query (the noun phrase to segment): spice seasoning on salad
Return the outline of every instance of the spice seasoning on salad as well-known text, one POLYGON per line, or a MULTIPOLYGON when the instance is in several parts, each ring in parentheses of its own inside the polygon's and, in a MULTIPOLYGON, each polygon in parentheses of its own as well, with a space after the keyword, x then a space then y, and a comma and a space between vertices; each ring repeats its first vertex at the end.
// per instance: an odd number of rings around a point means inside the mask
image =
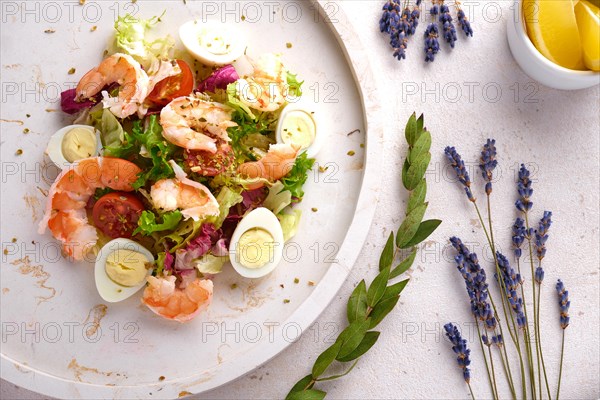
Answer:
POLYGON ((96 31, 97 30, 97 26, 95 25, 91 27, 90 30, 92 32, 96 31))
POLYGON ((288 42, 287 44, 286 42, 286 46, 288 49, 292 48, 292 43, 288 42))
POLYGON ((24 130, 23 128, 23 133, 26 134, 28 134, 30 131, 30 129, 26 128, 24 130))
POLYGON ((314 207, 312 208, 311 209, 312 212, 316 212, 319 210, 315 207, 314 207))
POLYGON ((290 300, 289 299, 285 299, 284 298, 283 303, 286 304, 290 303, 290 300))
POLYGON ((69 69, 68 74, 71 75, 75 74, 76 70, 76 69, 72 67, 72 68, 69 69))
POLYGON ((353 156, 355 155, 355 151, 351 150, 349 151, 348 151, 347 155, 349 156, 353 156))
POLYGON ((48 34, 51 34, 55 32, 55 30, 53 29, 46 29, 44 32, 48 34))
POLYGON ((14 154, 18 155, 22 155, 23 154, 23 150, 21 149, 17 149, 16 153, 14 154))
POLYGON ((295 278, 294 281, 295 284, 298 284, 299 282, 299 278, 295 278))

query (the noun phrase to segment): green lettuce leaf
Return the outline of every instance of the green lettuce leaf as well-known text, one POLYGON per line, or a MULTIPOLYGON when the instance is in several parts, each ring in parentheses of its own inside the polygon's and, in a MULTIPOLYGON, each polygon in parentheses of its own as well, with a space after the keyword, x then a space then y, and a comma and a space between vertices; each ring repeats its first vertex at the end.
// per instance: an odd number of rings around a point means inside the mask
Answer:
POLYGON ((241 194, 233 190, 226 186, 223 186, 216 198, 219 205, 220 212, 217 217, 213 217, 206 219, 214 225, 215 229, 218 229, 222 226, 223 222, 228 215, 231 207, 243 201, 241 194))
POLYGON ((296 235, 298 227, 302 213, 301 210, 296 209, 291 213, 281 213, 277 215, 281 225, 285 242, 286 242, 296 235))
POLYGON ((211 254, 205 254, 198 259, 194 261, 195 267, 203 274, 210 274, 212 275, 220 273, 224 264, 230 258, 226 256, 224 257, 218 257, 211 254))
POLYGON ((299 82, 297 79, 297 74, 293 74, 288 71, 287 74, 287 79, 286 79, 288 87, 288 96, 300 98, 302 96, 302 92, 301 87, 304 82, 304 81, 299 82))
POLYGON ((227 105, 231 107, 236 111, 246 114, 247 117, 252 120, 256 120, 256 117, 249 107, 240 100, 238 96, 237 89, 237 84, 238 83, 234 82, 227 85, 226 94, 227 92, 227 105))
POLYGON ((125 133, 122 126, 118 120, 108 109, 104 109, 99 107, 99 108, 90 112, 90 119, 94 127, 100 131, 100 137, 103 147, 108 148, 114 148, 116 149, 124 143, 125 139, 125 133))
POLYGON ((146 20, 127 14, 118 18, 114 26, 116 32, 114 44, 115 50, 129 54, 141 64, 147 72, 152 73, 152 68, 159 59, 170 58, 170 53, 174 47, 175 42, 172 37, 168 36, 150 41, 146 36, 148 30, 161 21, 161 16, 156 16, 146 20))
POLYGON ((176 228, 182 218, 181 212, 177 210, 165 213, 161 215, 162 222, 158 222, 155 214, 151 211, 145 210, 142 213, 138 221, 138 226, 133 233, 134 234, 141 233, 146 236, 159 231, 172 230, 176 228))
POLYGON ((173 154, 177 147, 166 141, 162 135, 162 128, 159 123, 156 115, 151 115, 147 120, 147 127, 143 132, 139 121, 135 121, 132 135, 138 145, 140 150, 144 147, 151 161, 151 168, 146 168, 133 185, 135 189, 139 189, 145 185, 147 181, 155 182, 161 179, 170 178, 174 176, 174 172, 172 167, 167 160, 173 159, 173 154))
POLYGON ((284 188, 284 184, 280 181, 276 181, 269 189, 269 192, 262 205, 272 211, 275 215, 279 214, 284 208, 291 204, 292 200, 292 193, 284 188))
POLYGON ((281 180, 285 189, 290 191, 293 197, 300 201, 304 197, 304 192, 302 188, 308 177, 308 171, 312 169, 315 159, 310 158, 309 159, 305 151, 296 158, 294 165, 289 173, 281 180))

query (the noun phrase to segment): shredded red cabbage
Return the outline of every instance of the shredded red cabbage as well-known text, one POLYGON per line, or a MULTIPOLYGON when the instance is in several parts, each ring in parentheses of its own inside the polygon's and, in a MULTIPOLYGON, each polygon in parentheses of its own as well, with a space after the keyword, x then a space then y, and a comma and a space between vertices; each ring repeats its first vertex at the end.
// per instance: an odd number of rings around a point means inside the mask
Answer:
MULTIPOLYGON (((194 268, 193 261, 208 253, 211 249, 217 245, 223 235, 223 231, 215 229, 214 225, 206 223, 202 225, 202 226, 199 234, 187 244, 185 248, 177 250, 175 254, 175 261, 174 266, 175 270, 180 271, 189 270, 194 268)), ((219 248, 217 249, 220 253, 223 250, 219 248)), ((228 250, 225 247, 225 256, 228 250)))
POLYGON ((232 83, 238 80, 239 76, 235 69, 232 65, 226 65, 215 71, 207 78, 201 82, 198 86, 197 91, 204 92, 214 92, 218 89, 226 89, 228 84, 232 83))
POLYGON ((87 100, 80 102, 75 101, 76 93, 76 89, 69 89, 61 93, 61 107, 62 111, 68 114, 75 114, 80 111, 86 108, 92 108, 96 103, 96 101, 87 100))

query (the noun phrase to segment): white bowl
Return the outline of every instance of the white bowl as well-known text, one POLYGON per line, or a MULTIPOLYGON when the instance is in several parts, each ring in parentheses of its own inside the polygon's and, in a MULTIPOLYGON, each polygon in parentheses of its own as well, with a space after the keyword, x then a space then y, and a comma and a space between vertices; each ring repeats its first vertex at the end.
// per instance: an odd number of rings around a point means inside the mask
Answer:
POLYGON ((559 66, 548 59, 539 52, 527 35, 522 9, 522 0, 516 0, 514 4, 513 10, 518 10, 514 18, 508 18, 507 27, 507 33, 509 45, 513 56, 519 65, 530 77, 547 86, 558 89, 567 90, 575 90, 587 88, 600 84, 600 73, 592 71, 583 71, 573 70, 559 66))

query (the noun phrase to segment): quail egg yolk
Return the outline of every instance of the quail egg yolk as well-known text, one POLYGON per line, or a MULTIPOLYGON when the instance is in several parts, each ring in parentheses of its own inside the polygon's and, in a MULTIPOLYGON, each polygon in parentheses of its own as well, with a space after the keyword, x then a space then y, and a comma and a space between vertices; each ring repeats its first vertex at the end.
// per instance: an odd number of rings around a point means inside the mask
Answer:
POLYGON ((284 143, 300 145, 302 149, 309 147, 314 141, 316 133, 316 127, 313 119, 307 112, 299 110, 294 110, 287 113, 283 121, 281 136, 284 143))
POLYGON ((208 30, 209 29, 202 29, 199 34, 198 37, 199 44, 210 53, 217 55, 221 55, 228 54, 231 50, 231 46, 230 38, 226 35, 221 32, 208 30))
POLYGON ((90 130, 83 128, 73 128, 65 134, 61 144, 61 150, 65 159, 69 162, 75 162, 75 161, 90 157, 96 152, 97 146, 97 142, 96 135, 90 130))
POLYGON ((147 273, 146 264, 148 261, 144 255, 135 251, 124 249, 118 249, 108 255, 105 266, 106 272, 110 279, 120 285, 128 287, 135 286, 141 283, 146 277, 147 273))
POLYGON ((237 246, 237 253, 240 264, 247 268, 253 269, 263 267, 274 258, 274 247, 275 245, 273 236, 264 229, 254 228, 243 233, 240 237, 237 246))

